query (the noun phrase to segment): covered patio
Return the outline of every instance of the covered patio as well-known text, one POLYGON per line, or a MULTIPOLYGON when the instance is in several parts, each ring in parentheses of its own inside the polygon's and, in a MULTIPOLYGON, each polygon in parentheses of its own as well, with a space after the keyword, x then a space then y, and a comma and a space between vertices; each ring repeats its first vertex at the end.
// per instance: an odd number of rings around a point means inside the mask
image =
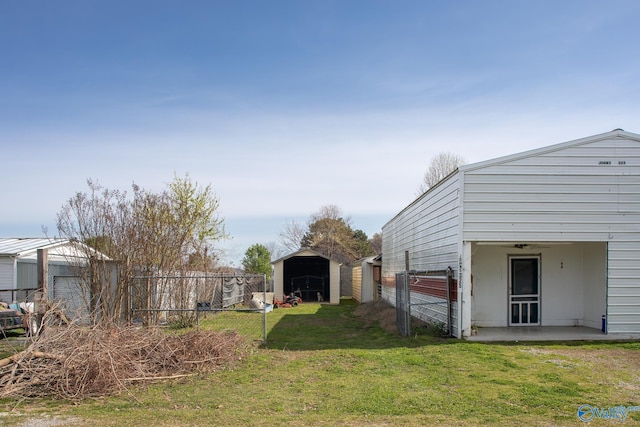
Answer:
POLYGON ((517 339, 529 339, 540 336, 539 340, 552 339, 601 339, 606 335, 601 331, 602 321, 607 312, 607 244, 598 242, 473 242, 471 248, 471 325, 472 331, 487 331, 482 335, 495 336, 499 340, 512 335, 517 339))

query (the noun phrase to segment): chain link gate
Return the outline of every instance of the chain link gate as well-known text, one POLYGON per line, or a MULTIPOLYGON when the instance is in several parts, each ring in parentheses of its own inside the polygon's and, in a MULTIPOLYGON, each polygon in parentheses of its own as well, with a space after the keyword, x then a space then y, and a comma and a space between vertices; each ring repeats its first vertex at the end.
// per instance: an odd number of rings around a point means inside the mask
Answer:
POLYGON ((199 326, 204 323, 216 330, 235 331, 244 336, 266 343, 267 332, 266 323, 266 314, 272 306, 273 293, 267 293, 266 275, 242 275, 216 274, 200 275, 195 273, 190 275, 144 276, 134 277, 129 287, 128 300, 129 322, 150 326, 169 326, 184 327, 194 325, 199 326))
POLYGON ((452 300, 451 295, 453 283, 453 270, 449 268, 445 270, 427 272, 406 271, 396 274, 395 282, 396 296, 396 316, 397 326, 402 336, 411 336, 411 324, 412 308, 415 307, 419 318, 432 322, 439 322, 445 325, 447 334, 452 334, 452 300), (413 291, 417 295, 414 302, 411 296, 413 291))
POLYGON ((402 336, 409 336, 411 332, 411 317, 410 294, 408 275, 407 271, 406 272, 396 273, 395 283, 396 287, 396 318, 397 326, 402 336))

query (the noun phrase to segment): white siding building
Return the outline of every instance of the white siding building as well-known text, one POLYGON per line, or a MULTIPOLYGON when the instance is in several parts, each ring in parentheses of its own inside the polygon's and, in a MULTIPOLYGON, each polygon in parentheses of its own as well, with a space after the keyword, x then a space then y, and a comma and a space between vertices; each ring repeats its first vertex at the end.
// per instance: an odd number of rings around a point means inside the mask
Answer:
POLYGON ((38 287, 36 265, 37 253, 38 249, 47 250, 50 254, 50 264, 56 263, 60 265, 66 264, 64 248, 69 245, 69 241, 65 239, 31 238, 0 238, 0 299, 6 302, 13 302, 26 296, 27 290, 32 291, 38 287))
MULTIPOLYGON (((0 300, 7 302, 33 302, 35 293, 39 286, 38 281, 38 250, 46 251, 46 265, 47 299, 60 304, 70 318, 88 317, 89 296, 86 287, 86 279, 82 277, 88 264, 86 256, 87 250, 86 246, 61 238, 0 238, 0 300), (79 246, 86 249, 80 251, 79 246)), ((104 255, 92 251, 100 258, 108 260, 104 255)), ((116 273, 114 264, 113 280, 115 280, 116 273)))
MULTIPOLYGON (((461 167, 403 210, 383 227, 383 298, 395 302, 394 274, 405 270, 405 252, 408 252, 410 270, 427 271, 453 269, 457 291, 452 299, 452 332, 459 337, 470 335, 472 327, 577 326, 601 329, 604 317, 606 333, 619 336, 640 335, 640 135, 615 130, 607 133, 461 167)), ((412 302, 436 302, 443 297, 436 292, 413 290, 412 302)), ((417 310, 414 314, 427 320, 432 316, 417 310)))

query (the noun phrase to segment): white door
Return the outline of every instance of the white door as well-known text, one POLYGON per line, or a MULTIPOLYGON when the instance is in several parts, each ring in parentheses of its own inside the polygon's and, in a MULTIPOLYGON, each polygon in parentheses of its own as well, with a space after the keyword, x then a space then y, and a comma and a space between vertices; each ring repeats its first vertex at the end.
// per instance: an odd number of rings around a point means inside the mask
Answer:
POLYGON ((531 326, 540 324, 540 256, 510 256, 509 261, 509 326, 531 326))

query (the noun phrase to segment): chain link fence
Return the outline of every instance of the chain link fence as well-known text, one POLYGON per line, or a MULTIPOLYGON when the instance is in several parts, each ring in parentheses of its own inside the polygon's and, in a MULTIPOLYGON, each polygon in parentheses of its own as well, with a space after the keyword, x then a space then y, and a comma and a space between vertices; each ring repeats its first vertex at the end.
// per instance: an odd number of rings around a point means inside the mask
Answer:
POLYGON ((418 272, 414 271, 407 271, 396 273, 395 283, 396 295, 396 312, 398 329, 403 336, 410 336, 412 327, 411 320, 412 316, 432 324, 441 324, 447 334, 452 334, 452 303, 456 296, 451 294, 455 287, 451 268, 446 270, 418 272))
POLYGON ((266 313, 272 308, 273 294, 267 292, 266 275, 209 274, 205 275, 195 274, 188 275, 140 276, 134 278, 129 287, 128 299, 130 322, 147 326, 203 327, 225 331, 235 331, 251 339, 266 343, 266 313))

